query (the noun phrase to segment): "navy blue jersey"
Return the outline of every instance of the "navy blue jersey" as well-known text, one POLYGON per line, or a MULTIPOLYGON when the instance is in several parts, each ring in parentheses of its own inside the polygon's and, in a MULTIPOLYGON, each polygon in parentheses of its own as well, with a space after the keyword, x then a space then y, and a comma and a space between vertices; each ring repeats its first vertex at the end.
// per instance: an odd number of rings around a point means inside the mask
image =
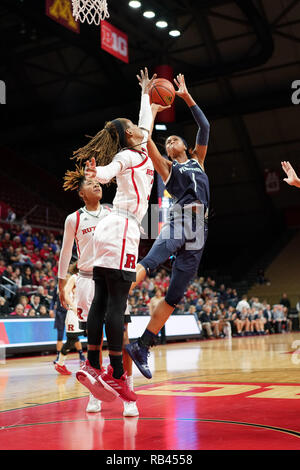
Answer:
POLYGON ((169 177, 165 185, 167 190, 174 200, 174 203, 182 206, 198 201, 205 206, 205 213, 208 208, 210 195, 209 190, 209 182, 208 177, 198 162, 194 159, 190 159, 183 163, 179 163, 175 160, 173 161, 169 177))

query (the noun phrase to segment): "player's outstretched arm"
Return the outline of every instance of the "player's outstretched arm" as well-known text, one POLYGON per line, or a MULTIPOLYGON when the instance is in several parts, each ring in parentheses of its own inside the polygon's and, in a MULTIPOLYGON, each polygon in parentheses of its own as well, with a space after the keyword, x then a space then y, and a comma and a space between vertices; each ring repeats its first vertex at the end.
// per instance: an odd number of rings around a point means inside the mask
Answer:
POLYGON ((150 158, 151 158, 153 165, 155 169, 160 175, 165 182, 168 178, 171 170, 172 164, 172 163, 161 155, 153 140, 150 138, 148 141, 148 153, 150 158))
POLYGON ((284 178, 283 181, 292 186, 295 186, 300 188, 300 179, 297 175, 294 169, 290 163, 291 162, 286 161, 282 161, 284 162, 281 162, 282 169, 283 169, 287 176, 287 178, 284 178))
POLYGON ((153 126, 152 119, 152 111, 150 105, 149 91, 152 84, 157 75, 155 73, 150 80, 148 74, 148 70, 145 66, 145 69, 140 71, 140 75, 137 75, 138 81, 142 91, 141 98, 140 110, 139 115, 138 127, 142 129, 146 140, 151 132, 153 126))
POLYGON ((151 79, 149 78, 148 71, 147 67, 145 67, 143 71, 141 68, 140 73, 140 75, 137 75, 138 80, 142 91, 142 95, 144 94, 148 94, 154 80, 156 79, 157 75, 158 74, 154 74, 151 79))
POLYGON ((66 284, 66 278, 69 265, 72 255, 72 251, 74 243, 75 233, 75 229, 72 217, 68 216, 66 219, 65 224, 63 238, 62 247, 59 260, 58 267, 58 288, 60 301, 63 307, 67 309, 67 303, 65 297, 65 293, 64 288, 66 284))
POLYGON ((153 103, 150 105, 149 91, 153 82, 157 75, 155 73, 149 80, 147 67, 146 69, 140 71, 140 75, 137 75, 138 80, 140 85, 142 89, 141 104, 140 109, 138 126, 146 132, 144 134, 146 139, 150 138, 152 134, 154 123, 157 113, 168 109, 171 105, 163 106, 153 103))
POLYGON ((209 137, 210 125, 206 117, 203 112, 194 100, 188 91, 183 74, 179 74, 174 81, 178 88, 176 95, 183 99, 189 107, 198 126, 198 130, 196 138, 195 148, 194 148, 192 153, 192 157, 197 159, 203 167, 207 151, 209 137))
POLYGON ((152 120, 148 138, 150 139, 152 136, 154 125, 157 113, 161 112, 171 107, 171 105, 163 106, 159 104, 153 103, 151 104, 152 120))
POLYGON ((94 157, 92 157, 91 160, 87 160, 85 166, 85 177, 89 179, 90 178, 96 178, 101 184, 105 184, 109 183, 112 179, 118 175, 122 169, 122 165, 120 161, 113 161, 109 164, 105 166, 96 166, 96 162, 94 157))

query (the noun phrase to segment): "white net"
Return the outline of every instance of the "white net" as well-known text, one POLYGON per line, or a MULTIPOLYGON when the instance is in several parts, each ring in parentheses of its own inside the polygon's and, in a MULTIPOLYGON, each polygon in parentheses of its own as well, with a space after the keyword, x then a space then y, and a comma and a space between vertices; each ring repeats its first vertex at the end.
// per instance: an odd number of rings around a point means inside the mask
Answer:
POLYGON ((94 24, 99 25, 101 21, 110 16, 108 11, 107 0, 72 0, 73 11, 73 15, 76 21, 78 20, 82 23, 86 21, 90 24, 94 24))

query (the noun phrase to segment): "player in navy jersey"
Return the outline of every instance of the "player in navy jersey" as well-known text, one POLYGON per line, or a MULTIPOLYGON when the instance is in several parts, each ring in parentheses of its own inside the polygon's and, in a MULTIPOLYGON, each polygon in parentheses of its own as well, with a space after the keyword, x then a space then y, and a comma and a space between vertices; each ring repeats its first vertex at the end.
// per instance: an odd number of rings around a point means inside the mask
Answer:
POLYGON ((175 135, 168 137, 165 144, 168 160, 161 155, 152 139, 148 143, 148 151, 155 169, 163 179, 166 188, 173 198, 175 202, 170 211, 168 219, 148 254, 137 266, 137 273, 136 282, 132 284, 131 292, 135 285, 142 281, 148 273, 155 270, 171 256, 176 255, 172 267, 172 271, 169 288, 165 297, 155 308, 145 331, 138 340, 126 346, 127 351, 143 375, 147 378, 152 378, 147 361, 149 353, 149 348, 155 344, 155 338, 183 296, 187 286, 196 274, 202 255, 207 235, 207 220, 210 194, 209 189, 209 181, 204 169, 204 162, 207 150, 210 126, 204 114, 188 92, 184 77, 181 73, 174 81, 178 88, 177 95, 183 99, 188 106, 198 126, 198 130, 194 149, 189 152, 186 142, 182 137, 175 135))

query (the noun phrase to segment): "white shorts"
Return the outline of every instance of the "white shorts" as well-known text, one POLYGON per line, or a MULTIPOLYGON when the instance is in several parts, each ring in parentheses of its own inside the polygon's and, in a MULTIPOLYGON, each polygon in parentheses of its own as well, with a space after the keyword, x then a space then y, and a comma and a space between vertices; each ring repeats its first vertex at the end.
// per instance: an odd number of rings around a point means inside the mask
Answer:
POLYGON ((118 214, 111 213, 104 218, 97 226, 94 233, 94 266, 130 271, 131 272, 136 272, 136 266, 138 258, 138 250, 140 239, 140 231, 138 223, 131 217, 127 218, 118 214))
MULTIPOLYGON (((76 282, 75 299, 77 306, 77 318, 79 321, 86 322, 91 304, 93 300, 94 296, 94 292, 95 286, 94 282, 92 278, 88 278, 78 275, 76 282)), ((124 315, 130 316, 128 300, 127 301, 126 309, 124 315)))
MULTIPOLYGON (((94 297, 94 282, 92 278, 93 277, 84 277, 79 274, 76 281, 75 300, 77 307, 77 315, 80 322, 86 322, 87 320, 89 310, 94 297)), ((92 276, 92 272, 91 275, 92 276)))
POLYGON ((77 314, 71 309, 67 311, 67 313, 65 322, 66 328, 66 333, 76 333, 80 334, 83 333, 83 330, 80 330, 79 327, 79 320, 77 314))

